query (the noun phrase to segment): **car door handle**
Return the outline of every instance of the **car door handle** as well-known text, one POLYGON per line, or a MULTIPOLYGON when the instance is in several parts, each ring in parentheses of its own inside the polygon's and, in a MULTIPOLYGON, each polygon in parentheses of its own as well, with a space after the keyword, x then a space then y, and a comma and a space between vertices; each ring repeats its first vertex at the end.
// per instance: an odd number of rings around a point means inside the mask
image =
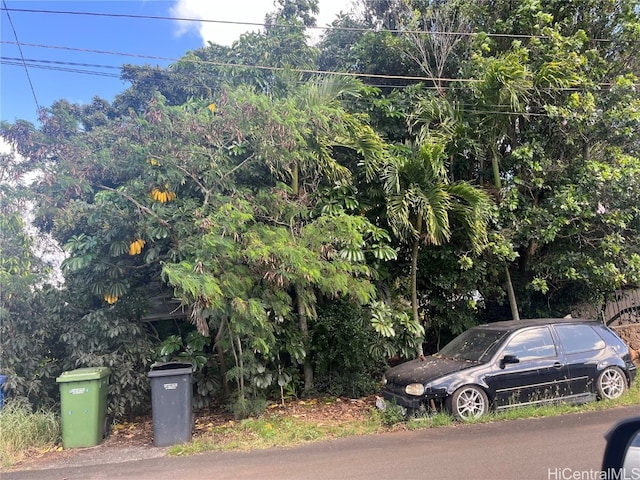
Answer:
POLYGON ((554 368, 558 369, 564 367, 562 366, 564 365, 559 362, 555 362, 553 366, 554 368))

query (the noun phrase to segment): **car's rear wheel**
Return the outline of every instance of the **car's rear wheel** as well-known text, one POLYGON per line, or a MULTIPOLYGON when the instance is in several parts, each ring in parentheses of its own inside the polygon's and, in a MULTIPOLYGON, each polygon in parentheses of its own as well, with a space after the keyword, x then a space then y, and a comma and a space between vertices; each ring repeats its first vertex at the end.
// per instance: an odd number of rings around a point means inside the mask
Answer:
POLYGON ((483 389, 473 385, 468 385, 460 388, 455 391, 448 400, 448 407, 450 412, 457 418, 465 421, 481 417, 488 412, 489 405, 489 401, 487 396, 483 389))
POLYGON ((616 399, 623 395, 627 387, 626 377, 620 368, 613 366, 615 367, 608 367, 603 370, 598 377, 596 382, 597 394, 600 399, 616 399))

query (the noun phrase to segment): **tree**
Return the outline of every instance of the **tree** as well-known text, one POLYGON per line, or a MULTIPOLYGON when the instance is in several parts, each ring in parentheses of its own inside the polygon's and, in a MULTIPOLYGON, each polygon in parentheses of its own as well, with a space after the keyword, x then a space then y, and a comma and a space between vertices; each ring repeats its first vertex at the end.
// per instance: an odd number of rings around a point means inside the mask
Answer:
POLYGON ((415 62, 426 75, 431 78, 430 84, 434 86, 439 95, 444 96, 452 78, 456 76, 460 64, 467 60, 468 44, 471 22, 454 4, 444 2, 440 5, 427 5, 426 10, 420 11, 416 5, 415 10, 407 9, 402 18, 404 46, 403 50, 406 56, 415 62))
MULTIPOLYGON (((466 182, 450 182, 446 162, 448 158, 447 148, 450 141, 451 125, 443 123, 434 130, 431 126, 432 119, 418 116, 414 121, 420 128, 417 145, 401 148, 386 166, 381 176, 387 196, 387 218, 392 230, 401 240, 411 242, 411 299, 414 323, 419 321, 417 283, 418 261, 420 244, 441 246, 451 238, 453 221, 457 221, 467 234, 476 253, 480 252, 486 242, 487 230, 491 201, 486 193, 466 182)), ((425 99, 424 103, 430 103, 431 99, 425 99)), ((449 118, 448 121, 455 122, 455 118, 449 118)), ((420 347, 419 354, 423 354, 420 347)))
POLYGON ((350 87, 352 94, 357 92, 348 83, 338 84, 332 78, 316 84, 308 84, 293 98, 269 98, 243 90, 232 98, 238 111, 231 114, 224 112, 225 121, 232 124, 234 129, 249 132, 237 166, 230 168, 235 177, 253 173, 266 172, 277 181, 286 181, 290 187, 277 186, 264 190, 264 175, 261 182, 250 177, 248 187, 252 190, 251 201, 265 209, 265 213, 253 212, 242 206, 243 225, 224 229, 237 232, 241 257, 247 258, 254 276, 268 281, 260 288, 277 289, 270 296, 283 299, 276 291, 287 291, 286 306, 275 310, 277 318, 297 318, 302 352, 295 357, 305 365, 305 390, 312 389, 312 369, 306 353, 310 349, 308 320, 315 317, 316 292, 331 296, 350 295, 364 304, 374 297, 373 286, 365 279, 371 275, 365 265, 357 265, 365 259, 363 249, 371 239, 379 246, 371 251, 374 256, 387 259, 394 254, 379 243, 384 240, 384 233, 370 225, 363 216, 346 215, 342 209, 333 210, 331 215, 323 214, 311 192, 333 185, 348 184, 352 173, 336 160, 333 148, 352 149, 365 158, 379 155, 383 145, 368 127, 342 110, 338 100, 350 87))
POLYGON ((91 302, 102 301, 104 305, 84 320, 106 322, 127 316, 139 323, 144 313, 144 296, 149 284, 163 279, 185 303, 190 318, 202 335, 214 334, 222 377, 235 379, 241 406, 277 381, 283 387, 296 377, 282 357, 285 351, 293 366, 304 365, 306 391, 312 388, 308 321, 315 319, 317 297, 347 297, 363 305, 375 299, 374 271, 368 262, 392 259, 396 253, 386 245, 389 236, 359 213, 357 204, 347 204, 336 192, 349 187, 353 174, 344 164, 374 164, 384 153, 385 145, 361 117, 351 115, 340 105, 343 95, 359 95, 358 83, 327 78, 308 83, 281 96, 258 92, 246 87, 225 90, 216 101, 193 100, 179 106, 170 106, 158 94, 140 115, 133 110, 130 117, 115 117, 109 124, 86 131, 73 127, 79 113, 65 104, 56 105, 46 119, 37 150, 29 150, 30 141, 23 144, 26 153, 46 164, 55 159, 50 176, 41 183, 40 225, 49 228, 70 254, 63 264, 70 285, 91 302), (235 366, 225 372, 227 353, 235 366))
MULTIPOLYGON (((486 185, 489 178, 500 211, 489 237, 489 247, 484 254, 489 263, 506 262, 504 273, 512 318, 518 318, 520 309, 528 315, 566 314, 569 307, 561 298, 575 302, 594 286, 585 278, 608 278, 597 290, 596 298, 605 295, 604 291, 635 280, 635 269, 626 259, 635 259, 634 236, 621 233, 629 224, 616 223, 615 245, 624 238, 625 253, 590 263, 582 254, 586 237, 578 232, 592 232, 590 245, 601 245, 597 232, 590 218, 592 212, 608 208, 593 201, 575 178, 583 178, 593 192, 605 190, 581 173, 602 168, 635 176, 623 157, 635 158, 637 147, 616 136, 624 130, 632 139, 637 111, 631 98, 622 93, 635 77, 624 75, 637 70, 636 62, 628 55, 639 15, 630 2, 602 4, 595 2, 548 2, 543 6, 537 2, 453 2, 376 3, 367 9, 370 24, 377 22, 394 30, 395 43, 387 43, 387 58, 410 58, 426 72, 448 71, 462 80, 438 86, 450 102, 465 106, 466 117, 459 124, 449 161, 454 177, 486 185), (445 26, 432 35, 418 35, 420 29, 427 31, 442 17, 469 19, 474 34, 462 50, 440 49, 451 54, 439 56, 436 43, 445 26), (577 263, 585 276, 555 271, 555 266, 577 263), (576 204, 587 208, 571 208, 572 216, 556 208, 576 204), (615 113, 616 121, 603 112, 623 112, 628 122, 615 113), (610 95, 598 82, 615 85, 610 95), (560 237, 576 242, 572 248, 560 237), (594 168, 594 153, 601 157, 594 168), (446 11, 455 11, 455 16, 445 16, 446 11), (610 147, 623 144, 622 150, 610 147)), ((499 306, 501 295, 488 299, 488 319, 508 315, 499 306)), ((392 97, 396 108, 401 94, 385 92, 377 105, 383 107, 392 97)), ((345 46, 349 53, 365 46, 363 35, 356 46, 345 46)), ((625 219, 636 218, 633 209, 625 209, 625 219)), ((366 57, 360 57, 359 69, 366 72, 366 57)), ((394 73, 411 71, 399 68, 394 73)))
MULTIPOLYGON (((542 6, 533 2, 495 4, 489 13, 486 4, 479 4, 478 15, 487 31, 534 36, 523 40, 477 38, 475 60, 470 66, 496 65, 489 70, 480 68, 475 98, 482 99, 482 111, 505 111, 504 115, 485 116, 477 119, 501 134, 489 136, 492 142, 486 150, 497 149, 499 169, 494 168, 494 177, 501 181, 501 224, 519 254, 517 274, 522 306, 531 315, 565 314, 584 295, 598 298, 629 281, 635 284, 635 268, 627 261, 636 257, 635 235, 628 236, 627 223, 609 222, 605 233, 597 226, 603 208, 609 213, 595 193, 610 189, 595 172, 602 168, 624 176, 636 174, 621 157, 634 156, 638 146, 615 137, 620 128, 605 112, 625 111, 628 119, 638 117, 632 101, 624 92, 629 78, 619 73, 636 69, 625 52, 639 17, 629 2, 609 4, 586 1, 571 4, 552 2, 542 6), (492 70, 504 79, 510 78, 503 62, 515 54, 522 73, 501 98, 500 90, 482 80, 492 70), (596 250, 610 235, 616 236, 621 255, 609 252, 607 261, 596 250), (590 282, 607 277, 606 287, 590 282), (595 249, 586 254, 584 245, 592 245, 595 249), (610 83, 614 86, 610 91, 602 86, 610 83), (611 42, 597 40, 609 36, 611 42), (626 99, 618 104, 620 93, 626 99)), ((635 219, 634 207, 622 215, 635 219)), ((623 128, 628 133, 636 128, 627 123, 623 128)))

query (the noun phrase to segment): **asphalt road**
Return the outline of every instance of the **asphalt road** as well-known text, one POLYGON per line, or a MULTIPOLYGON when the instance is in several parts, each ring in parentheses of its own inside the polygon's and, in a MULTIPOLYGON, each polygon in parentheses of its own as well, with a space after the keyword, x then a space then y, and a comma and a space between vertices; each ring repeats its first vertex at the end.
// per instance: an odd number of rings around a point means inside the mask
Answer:
POLYGON ((561 417, 506 421, 488 424, 464 425, 434 429, 347 438, 295 447, 248 452, 220 452, 181 457, 161 457, 104 464, 91 464, 43 470, 2 473, 1 480, 100 480, 104 479, 169 480, 231 479, 318 480, 336 479, 353 480, 388 479, 479 479, 552 480, 597 479, 605 441, 603 436, 617 421, 640 414, 637 406, 596 412, 566 415, 561 417))

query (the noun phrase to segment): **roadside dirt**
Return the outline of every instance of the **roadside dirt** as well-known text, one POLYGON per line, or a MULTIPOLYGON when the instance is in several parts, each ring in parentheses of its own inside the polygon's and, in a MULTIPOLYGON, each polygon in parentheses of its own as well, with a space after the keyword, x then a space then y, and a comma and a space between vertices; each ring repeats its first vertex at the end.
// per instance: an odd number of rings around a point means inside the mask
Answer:
MULTIPOLYGON (((316 398, 304 400, 295 400, 280 404, 270 404, 265 411, 264 415, 275 414, 303 419, 311 423, 333 424, 337 425, 351 420, 364 418, 366 414, 371 408, 375 408, 375 396, 359 399, 331 398, 316 398)), ((123 422, 114 426, 108 438, 104 443, 108 446, 118 447, 153 446, 153 430, 152 417, 148 415, 129 422, 123 422)), ((193 439, 205 435, 213 428, 227 424, 234 421, 233 415, 221 409, 215 409, 196 412, 193 439)))
MULTIPOLYGON (((109 437, 98 446, 86 448, 64 449, 61 444, 52 450, 31 452, 27 458, 6 471, 47 469, 95 463, 114 463, 147 458, 152 458, 166 455, 166 448, 153 447, 153 426, 151 414, 113 425, 109 437)), ((302 419, 311 423, 321 423, 325 425, 337 425, 353 420, 364 419, 369 411, 375 407, 375 396, 358 399, 334 398, 318 398, 288 401, 284 404, 270 404, 263 415, 277 414, 302 419)), ((196 412, 195 419, 194 439, 204 436, 215 427, 219 427, 234 421, 233 415, 221 409, 213 409, 196 412)))

